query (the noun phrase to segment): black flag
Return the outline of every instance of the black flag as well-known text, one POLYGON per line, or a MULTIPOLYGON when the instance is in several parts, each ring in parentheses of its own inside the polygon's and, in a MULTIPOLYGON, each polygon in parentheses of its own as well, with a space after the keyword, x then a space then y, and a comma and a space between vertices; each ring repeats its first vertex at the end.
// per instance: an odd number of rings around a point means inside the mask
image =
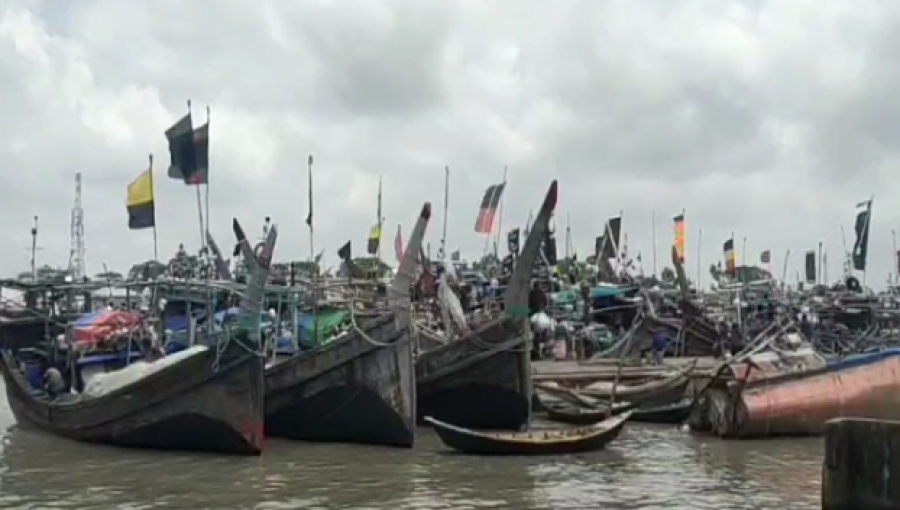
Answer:
POLYGON ((618 258, 618 252, 620 244, 621 226, 622 216, 617 216, 607 220, 606 227, 604 234, 605 238, 605 243, 603 244, 601 256, 607 259, 618 258))
POLYGON ((815 283, 817 279, 816 260, 816 253, 814 250, 806 251, 805 260, 805 278, 806 282, 811 283, 815 283))
POLYGON ((868 243, 870 226, 872 201, 868 200, 857 205, 858 208, 864 208, 857 213, 855 224, 856 239, 852 254, 852 262, 855 270, 864 271, 866 270, 868 243))
MULTIPOLYGON (((193 127, 191 112, 188 112, 185 116, 172 125, 165 133, 170 154, 170 164, 169 175, 179 175, 188 185, 192 182, 199 171, 198 167, 197 148, 195 144, 195 131, 193 127)), ((208 151, 208 132, 206 132, 207 137, 206 146, 208 151)))
POLYGON ((517 255, 519 254, 520 246, 520 230, 517 228, 510 231, 507 236, 508 251, 512 254, 517 255))
POLYGON ((337 254, 341 260, 350 263, 352 256, 352 245, 350 239, 338 250, 337 254))

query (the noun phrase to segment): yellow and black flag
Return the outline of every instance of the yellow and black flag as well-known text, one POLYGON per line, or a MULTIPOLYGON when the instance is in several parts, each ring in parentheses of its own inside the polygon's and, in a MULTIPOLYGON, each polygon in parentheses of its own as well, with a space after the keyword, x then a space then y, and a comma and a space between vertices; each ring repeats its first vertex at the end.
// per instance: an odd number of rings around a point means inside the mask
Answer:
POLYGON ((673 218, 674 226, 674 245, 679 263, 685 263, 685 216, 683 212, 673 218))
POLYGON ((729 276, 734 277, 736 276, 736 257, 734 247, 734 239, 733 237, 723 242, 723 250, 725 261, 725 266, 726 272, 729 276))
POLYGON ((376 224, 371 227, 368 238, 367 243, 367 250, 368 254, 372 255, 376 255, 379 251, 381 236, 381 224, 376 224))
POLYGON ((155 227, 155 207, 153 177, 152 158, 151 158, 149 167, 139 175, 128 185, 127 190, 126 206, 128 214, 128 227, 133 230, 150 228, 155 227))

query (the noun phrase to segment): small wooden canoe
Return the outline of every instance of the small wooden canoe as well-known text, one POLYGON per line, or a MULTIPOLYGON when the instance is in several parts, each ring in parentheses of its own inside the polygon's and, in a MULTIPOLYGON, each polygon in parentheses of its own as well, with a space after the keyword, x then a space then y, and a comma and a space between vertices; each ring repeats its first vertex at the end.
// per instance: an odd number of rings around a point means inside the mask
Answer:
POLYGON ((631 415, 630 411, 586 427, 558 429, 535 430, 523 432, 482 432, 455 426, 429 417, 424 419, 434 427, 444 445, 461 453, 479 455, 555 455, 590 452, 602 449, 617 438, 631 415))
POLYGON ((560 405, 544 404, 547 418, 552 421, 562 423, 574 425, 591 425, 604 421, 609 415, 616 416, 628 411, 635 410, 636 404, 624 402, 614 404, 611 415, 608 411, 607 406, 603 406, 592 408, 579 407, 565 404, 560 405))

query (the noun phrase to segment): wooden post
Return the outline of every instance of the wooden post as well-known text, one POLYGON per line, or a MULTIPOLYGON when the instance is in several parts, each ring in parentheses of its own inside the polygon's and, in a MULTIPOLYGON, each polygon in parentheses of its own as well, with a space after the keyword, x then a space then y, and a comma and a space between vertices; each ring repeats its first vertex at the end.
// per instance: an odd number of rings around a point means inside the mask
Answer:
POLYGON ((823 510, 900 510, 900 421, 889 421, 849 418, 830 420, 825 427, 825 454, 821 495, 823 510))

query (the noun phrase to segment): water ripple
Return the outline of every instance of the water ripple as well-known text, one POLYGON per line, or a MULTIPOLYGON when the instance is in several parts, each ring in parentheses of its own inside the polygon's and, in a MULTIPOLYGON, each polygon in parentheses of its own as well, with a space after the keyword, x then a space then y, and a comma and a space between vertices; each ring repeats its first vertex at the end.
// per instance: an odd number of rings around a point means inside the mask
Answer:
MULTIPOLYGON (((594 454, 551 458, 480 458, 448 454, 430 430, 420 428, 417 447, 412 451, 389 449, 268 441, 266 454, 259 458, 238 458, 134 451, 83 445, 13 427, 3 437, 0 455, 0 507, 7 509, 108 509, 145 510, 169 508, 278 510, 332 508, 381 510, 514 508, 519 509, 607 508, 612 509, 817 509, 821 460, 820 441, 728 442, 694 437, 674 427, 629 426, 612 449, 594 454)), ((0 427, 12 421, 7 412, 0 411, 0 427)))

